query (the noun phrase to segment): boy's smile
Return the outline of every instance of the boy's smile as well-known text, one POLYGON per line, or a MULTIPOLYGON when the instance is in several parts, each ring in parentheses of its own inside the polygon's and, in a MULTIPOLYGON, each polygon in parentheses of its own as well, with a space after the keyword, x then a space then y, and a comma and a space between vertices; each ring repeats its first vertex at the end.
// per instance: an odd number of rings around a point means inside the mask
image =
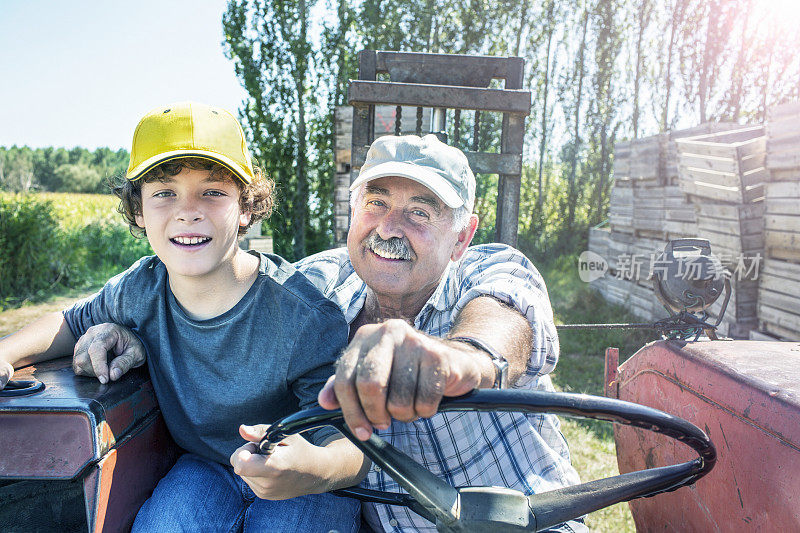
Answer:
POLYGON ((237 240, 239 227, 249 222, 250 214, 240 212, 239 201, 240 191, 236 183, 231 180, 213 177, 210 171, 183 168, 180 173, 164 180, 143 183, 141 188, 142 214, 136 216, 136 223, 146 230, 147 237, 154 251, 164 263, 171 277, 203 277, 217 273, 226 266, 230 266, 238 248, 237 240))

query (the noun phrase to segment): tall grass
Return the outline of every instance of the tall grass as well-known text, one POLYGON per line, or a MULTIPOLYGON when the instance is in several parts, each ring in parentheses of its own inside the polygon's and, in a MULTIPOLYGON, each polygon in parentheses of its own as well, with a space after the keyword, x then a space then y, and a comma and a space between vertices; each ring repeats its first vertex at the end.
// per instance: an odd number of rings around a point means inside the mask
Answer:
POLYGON ((61 288, 72 288, 99 284, 130 265, 137 259, 152 252, 147 240, 134 238, 129 232, 127 225, 116 211, 117 199, 112 195, 60 193, 9 194, 0 192, 0 309, 16 306, 27 300, 39 299, 61 288))
MULTIPOLYGON (((562 391, 604 395, 604 352, 606 347, 619 347, 621 360, 627 359, 646 343, 656 338, 651 331, 594 329, 588 330, 563 330, 559 331, 561 354, 553 379, 556 388, 562 391)), ((624 308, 609 304, 578 277, 577 256, 567 254, 539 267, 546 282, 557 324, 568 324, 642 322, 626 312, 624 308)), ((583 480, 587 481, 617 475, 618 471, 612 424, 592 420, 563 419, 562 429, 570 447, 573 464, 583 480)), ((591 531, 613 533, 634 532, 635 528, 628 505, 624 502, 587 515, 586 522, 591 531)))

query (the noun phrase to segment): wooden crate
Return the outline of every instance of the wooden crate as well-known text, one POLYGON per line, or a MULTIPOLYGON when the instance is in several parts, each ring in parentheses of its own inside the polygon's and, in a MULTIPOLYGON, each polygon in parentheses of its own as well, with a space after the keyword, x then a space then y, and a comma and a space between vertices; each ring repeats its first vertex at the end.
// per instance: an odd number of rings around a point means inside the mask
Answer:
POLYGON ((637 139, 630 141, 629 164, 629 175, 631 180, 635 182, 648 182, 657 185, 661 175, 662 160, 661 149, 665 136, 661 134, 659 135, 637 139))
POLYGON ((764 201, 754 203, 746 205, 735 205, 700 201, 695 204, 697 211, 697 237, 710 240, 712 252, 727 266, 736 264, 739 256, 752 256, 759 253, 763 255, 764 245, 763 219, 764 207, 764 201))
POLYGON ((662 144, 661 150, 662 156, 662 169, 661 182, 664 184, 676 184, 679 177, 679 155, 676 140, 678 139, 739 129, 742 127, 736 123, 724 122, 719 123, 705 123, 694 127, 681 130, 672 130, 668 134, 663 136, 661 140, 662 144))
POLYGON ((764 263, 759 279, 758 302, 758 314, 760 330, 787 340, 800 340, 800 264, 767 257, 764 263))
POLYGON ((620 184, 624 182, 629 182, 631 178, 630 175, 630 151, 631 141, 617 141, 614 145, 613 176, 616 184, 620 184))
POLYGON ((593 227, 589 229, 588 242, 588 249, 593 252, 608 260, 610 236, 610 228, 606 227, 593 227))
POLYGON ((619 267, 619 263, 620 259, 633 253, 632 249, 635 238, 634 236, 626 233, 617 232, 612 229, 609 235, 608 246, 608 255, 607 260, 609 264, 609 268, 612 273, 616 273, 619 267))
POLYGON ((649 237, 665 237, 664 223, 665 218, 664 192, 663 187, 655 185, 644 186, 639 182, 633 188, 633 223, 634 233, 641 235, 645 234, 649 237))
MULTIPOLYGON (((717 330, 722 335, 738 339, 748 339, 750 330, 757 329, 758 324, 757 315, 758 279, 738 279, 734 276, 731 280, 732 292, 721 323, 717 330)), ((709 322, 715 322, 722 307, 724 296, 723 294, 708 310, 710 317, 709 322)))
POLYGON ((653 303, 655 296, 651 285, 645 285, 629 282, 629 293, 626 307, 633 315, 642 320, 647 321, 653 320, 653 303))
POLYGON ((682 192, 677 184, 664 186, 664 230, 667 240, 697 236, 697 217, 696 208, 689 197, 682 192))
POLYGON ((772 172, 774 180, 775 171, 795 169, 800 169, 800 102, 793 102, 770 108, 768 112, 766 131, 767 136, 766 155, 766 167, 772 172))
POLYGON ((676 140, 679 157, 679 184, 684 193, 720 202, 737 203, 751 203, 764 197, 764 184, 768 179, 769 175, 765 166, 766 148, 766 139, 762 125, 742 129, 685 138, 676 140))
POLYGON ((613 232, 629 233, 633 233, 633 190, 630 181, 614 182, 610 195, 609 214, 609 223, 613 232))
POLYGON ((640 265, 639 274, 635 279, 641 283, 651 287, 650 279, 651 275, 652 265, 655 260, 664 250, 667 243, 665 239, 657 239, 638 237, 631 247, 631 251, 640 265))
POLYGON ((771 182, 767 184, 765 205, 764 232, 766 255, 776 258, 800 262, 800 179, 793 181, 771 182))

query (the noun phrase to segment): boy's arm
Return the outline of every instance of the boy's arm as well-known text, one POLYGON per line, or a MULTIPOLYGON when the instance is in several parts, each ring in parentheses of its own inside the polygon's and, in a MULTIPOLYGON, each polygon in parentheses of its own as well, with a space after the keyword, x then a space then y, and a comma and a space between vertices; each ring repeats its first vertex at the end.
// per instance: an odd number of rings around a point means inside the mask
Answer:
POLYGON ((240 475, 259 498, 273 500, 281 500, 308 494, 324 493, 332 490, 356 485, 365 477, 371 463, 352 443, 342 436, 337 437, 321 446, 315 446, 299 435, 293 435, 283 440, 269 457, 256 453, 256 445, 264 435, 268 425, 252 426, 240 426, 240 433, 249 443, 237 449, 231 457, 231 463, 236 474, 240 475))
POLYGON ((63 314, 59 311, 45 315, 14 333, 0 339, 0 390, 4 387, 12 376, 14 369, 31 364, 72 354, 74 348, 75 340, 64 318, 63 314))

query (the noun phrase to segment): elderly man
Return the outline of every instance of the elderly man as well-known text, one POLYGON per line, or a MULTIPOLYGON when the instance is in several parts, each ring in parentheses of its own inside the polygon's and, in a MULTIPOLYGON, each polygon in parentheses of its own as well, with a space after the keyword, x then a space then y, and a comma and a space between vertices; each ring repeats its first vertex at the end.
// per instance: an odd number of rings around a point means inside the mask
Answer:
MULTIPOLYGON (((469 247, 479 219, 472 213, 475 197, 475 179, 462 152, 430 136, 381 137, 373 143, 359 175, 351 187, 352 220, 346 248, 331 250, 301 260, 296 267, 342 310, 350 327, 350 343, 341 357, 335 373, 319 394, 319 403, 326 408, 341 407, 349 427, 357 437, 365 441, 373 431, 454 486, 505 486, 533 494, 577 483, 579 478, 570 463, 568 449, 555 416, 508 413, 435 413, 442 396, 460 395, 475 388, 508 387, 536 390, 553 390, 549 375, 558 360, 558 341, 546 288, 538 272, 522 253, 500 244, 469 247)), ((431 523, 402 507, 364 504, 364 517, 375 531, 435 531, 431 523)), ((232 462, 257 495, 269 497, 273 475, 249 444, 233 453, 232 462)), ((97 336, 95 344, 86 339, 75 359, 88 362, 90 349, 97 353, 126 334, 117 327, 97 336)), ((373 489, 397 491, 400 487, 380 469, 372 467, 362 485, 373 489)), ((122 371, 141 358, 134 340, 118 343, 116 351, 126 353, 119 365, 122 371)), ((557 530, 586 530, 581 522, 570 522, 557 530)), ((245 436, 256 442, 264 432, 253 428, 245 436)))

